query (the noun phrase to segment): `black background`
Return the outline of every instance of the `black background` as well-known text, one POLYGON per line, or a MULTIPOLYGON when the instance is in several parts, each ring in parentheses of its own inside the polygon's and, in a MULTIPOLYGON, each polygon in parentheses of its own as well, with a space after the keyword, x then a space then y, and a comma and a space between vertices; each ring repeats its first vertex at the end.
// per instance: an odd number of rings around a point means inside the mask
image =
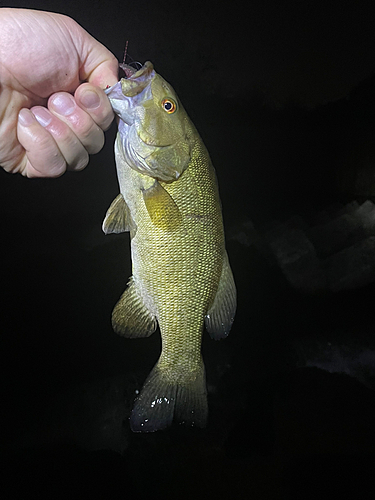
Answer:
POLYGON ((240 234, 251 222, 260 232, 274 221, 323 208, 337 202, 363 201, 373 195, 355 190, 352 180, 364 154, 374 166, 374 61, 375 33, 371 2, 179 2, 79 2, 9 2, 1 6, 36 8, 70 15, 121 60, 127 39, 129 56, 138 61, 152 60, 156 70, 173 85, 210 152, 218 176, 230 258, 238 290, 238 312, 230 337, 224 342, 213 342, 204 336, 203 348, 209 391, 210 418, 207 430, 186 429, 180 426, 151 435, 131 434, 127 422, 134 396, 157 359, 160 348, 159 333, 146 340, 125 340, 112 333, 110 314, 131 272, 128 235, 105 236, 100 229, 106 210, 118 192, 113 152, 115 125, 106 134, 106 144, 82 173, 68 173, 58 179, 27 179, 0 171, 1 255, 1 332, 3 436, 4 491, 12 498, 194 498, 204 494, 221 498, 315 498, 344 493, 343 498, 363 498, 374 477, 374 284, 335 294, 308 295, 293 289, 274 265, 256 248, 242 241, 240 234), (361 381, 352 373, 350 359, 365 351, 361 381), (311 360, 325 358, 328 346, 337 346, 338 360, 327 365, 311 360))

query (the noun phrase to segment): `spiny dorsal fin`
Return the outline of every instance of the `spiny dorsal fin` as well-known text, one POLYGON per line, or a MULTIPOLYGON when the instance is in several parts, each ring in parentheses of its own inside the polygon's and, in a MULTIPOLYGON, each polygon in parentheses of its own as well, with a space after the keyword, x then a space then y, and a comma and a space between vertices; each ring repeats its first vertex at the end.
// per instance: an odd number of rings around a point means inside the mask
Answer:
POLYGON ((131 216, 130 211, 124 199, 122 194, 120 193, 115 199, 110 206, 106 214, 105 218, 103 222, 102 228, 105 234, 117 233, 116 234, 132 230, 135 225, 133 221, 131 216))
POLYGON ((150 188, 143 190, 143 196, 146 207, 151 219, 152 223, 159 228, 167 231, 171 231, 177 228, 180 224, 182 220, 181 214, 175 202, 168 192, 163 188, 156 179, 154 183, 150 188))

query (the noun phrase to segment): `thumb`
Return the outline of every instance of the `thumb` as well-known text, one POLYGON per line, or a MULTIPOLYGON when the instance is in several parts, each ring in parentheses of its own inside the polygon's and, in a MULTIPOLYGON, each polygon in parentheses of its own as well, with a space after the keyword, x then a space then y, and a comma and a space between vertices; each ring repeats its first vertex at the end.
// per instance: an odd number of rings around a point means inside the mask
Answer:
POLYGON ((87 81, 92 84, 101 88, 104 89, 108 86, 114 85, 118 80, 118 70, 119 64, 115 56, 103 45, 86 32, 85 35, 82 46, 81 60, 82 62, 79 75, 81 81, 87 81))

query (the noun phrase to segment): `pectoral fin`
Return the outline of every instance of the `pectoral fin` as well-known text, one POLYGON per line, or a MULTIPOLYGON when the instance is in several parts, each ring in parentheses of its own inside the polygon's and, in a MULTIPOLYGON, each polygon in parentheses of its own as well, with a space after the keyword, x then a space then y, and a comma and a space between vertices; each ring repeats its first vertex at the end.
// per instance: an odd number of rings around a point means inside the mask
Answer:
POLYGON ((211 337, 215 340, 228 337, 234 319, 236 308, 236 289, 231 269, 229 263, 227 253, 225 252, 222 271, 218 289, 212 306, 205 317, 205 326, 211 337))
POLYGON ((137 338, 150 336, 157 328, 157 319, 152 315, 144 304, 142 299, 137 292, 133 279, 131 277, 127 288, 114 308, 112 315, 112 325, 115 332, 128 338, 137 338))
POLYGON ((182 221, 182 216, 175 202, 168 192, 163 188, 156 179, 154 183, 150 188, 143 190, 143 194, 144 202, 153 224, 159 228, 167 231, 171 231, 177 228, 182 221))
POLYGON ((131 216, 130 211, 124 199, 122 194, 120 193, 115 199, 110 206, 107 212, 103 223, 102 228, 105 234, 117 233, 116 234, 128 231, 135 232, 136 226, 131 216))

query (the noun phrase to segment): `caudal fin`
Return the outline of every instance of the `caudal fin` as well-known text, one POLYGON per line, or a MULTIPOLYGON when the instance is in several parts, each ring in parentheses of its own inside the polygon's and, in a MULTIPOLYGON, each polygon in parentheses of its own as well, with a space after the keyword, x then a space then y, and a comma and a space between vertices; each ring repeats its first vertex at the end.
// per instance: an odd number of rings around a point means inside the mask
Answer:
POLYGON ((164 429, 171 425, 174 419, 178 422, 191 426, 202 427, 206 426, 208 411, 206 385, 203 361, 197 370, 193 378, 189 372, 185 378, 180 374, 176 377, 178 382, 171 381, 157 364, 151 372, 144 385, 139 396, 136 400, 130 418, 130 425, 133 432, 152 432, 164 429))

